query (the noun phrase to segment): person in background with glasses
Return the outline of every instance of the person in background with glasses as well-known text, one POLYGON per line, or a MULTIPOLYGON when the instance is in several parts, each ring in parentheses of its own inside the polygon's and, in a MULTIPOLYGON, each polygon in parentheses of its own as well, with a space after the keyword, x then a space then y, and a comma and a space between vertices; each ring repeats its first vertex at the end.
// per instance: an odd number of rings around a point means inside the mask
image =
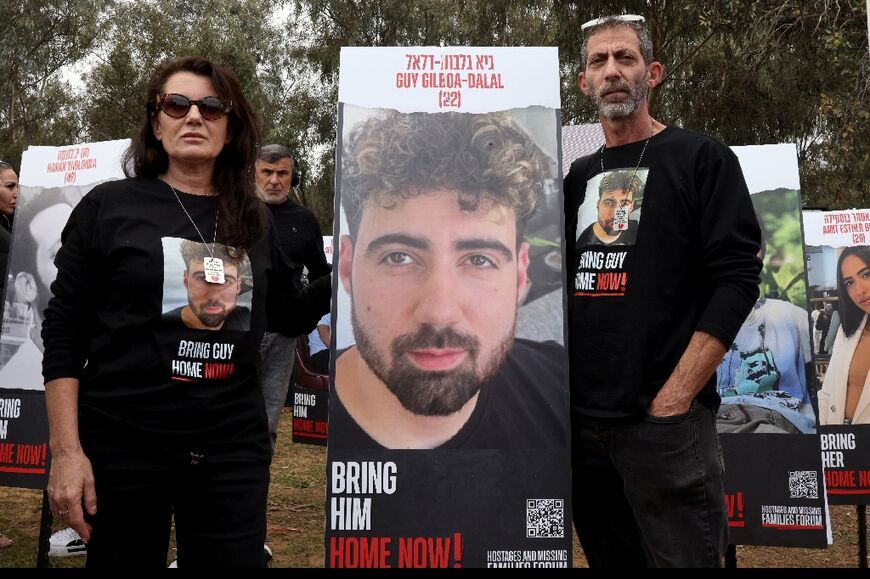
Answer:
POLYGON ((721 457, 715 426, 715 409, 720 405, 713 374, 758 297, 760 230, 736 155, 725 144, 700 133, 666 125, 650 116, 647 92, 663 81, 662 65, 654 60, 652 44, 639 15, 600 18, 584 25, 578 88, 596 105, 606 144, 592 154, 574 161, 564 182, 566 239, 578 239, 578 213, 585 200, 599 197, 599 212, 623 210, 623 224, 636 231, 632 244, 582 243, 568 257, 568 291, 574 524, 590 566, 719 567, 728 543, 721 457), (619 186, 623 197, 601 195, 600 183, 625 172, 641 181, 619 186), (631 224, 626 210, 643 195, 643 212, 631 224))
POLYGON ((207 59, 191 56, 162 62, 149 79, 141 128, 123 160, 129 178, 96 186, 78 203, 65 227, 56 260, 57 276, 43 325, 45 352, 43 367, 52 459, 48 488, 50 509, 86 541, 88 568, 165 568, 173 515, 180 567, 265 567, 264 547, 270 456, 269 436, 256 369, 258 346, 266 328, 295 335, 310 331, 329 308, 331 289, 328 275, 302 290, 292 280, 295 268, 277 248, 276 232, 254 187, 253 174, 259 138, 257 118, 233 72, 207 59), (184 295, 182 276, 165 274, 179 258, 165 249, 186 240, 202 243, 209 255, 203 259, 205 281, 223 287, 235 271, 225 249, 250 261, 251 320, 248 329, 186 327, 161 318, 166 297, 184 295), (137 526, 137 540, 130 541, 130 524, 137 526))
POLYGON ((597 211, 597 220, 586 228, 577 240, 577 246, 605 244, 603 245, 633 245, 638 227, 638 221, 630 217, 635 208, 636 196, 639 180, 629 171, 615 171, 602 180, 598 189, 599 199, 596 205, 597 211))

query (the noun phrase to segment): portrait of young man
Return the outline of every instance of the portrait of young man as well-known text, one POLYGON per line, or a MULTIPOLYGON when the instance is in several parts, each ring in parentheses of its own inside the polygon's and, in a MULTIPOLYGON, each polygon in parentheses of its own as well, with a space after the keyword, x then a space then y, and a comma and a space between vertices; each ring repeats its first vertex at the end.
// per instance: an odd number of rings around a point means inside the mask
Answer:
MULTIPOLYGON (((576 243, 577 247, 592 245, 634 245, 639 225, 640 215, 639 209, 642 201, 643 189, 647 170, 636 170, 632 168, 612 171, 602 177, 596 187, 592 181, 589 185, 592 191, 587 191, 587 200, 580 208, 580 212, 593 203, 596 217, 579 235, 576 243)), ((578 229, 586 222, 578 213, 578 229)))
POLYGON ((175 274, 165 277, 164 311, 163 316, 164 323, 181 324, 188 328, 207 331, 228 330, 247 331, 250 327, 250 301, 239 299, 243 289, 243 276, 250 276, 250 263, 246 254, 233 248, 219 244, 204 244, 194 241, 166 238, 163 246, 178 244, 178 249, 165 255, 168 262, 179 261, 175 256, 179 254, 185 268, 180 277, 175 274), (223 279, 211 279, 206 267, 206 258, 220 258, 223 263, 223 279), (165 304, 180 286, 184 288, 185 304, 166 310, 165 304))
POLYGON ((334 401, 330 406, 330 447, 367 449, 498 448, 558 448, 567 445, 565 349, 560 344, 515 338, 517 311, 529 289, 529 243, 524 239, 526 224, 541 203, 546 181, 553 181, 550 159, 510 114, 408 113, 377 111, 352 126, 345 136, 341 157, 341 204, 348 225, 339 238, 338 277, 349 298, 350 311, 338 311, 339 318, 351 318, 353 345, 337 349, 334 401))

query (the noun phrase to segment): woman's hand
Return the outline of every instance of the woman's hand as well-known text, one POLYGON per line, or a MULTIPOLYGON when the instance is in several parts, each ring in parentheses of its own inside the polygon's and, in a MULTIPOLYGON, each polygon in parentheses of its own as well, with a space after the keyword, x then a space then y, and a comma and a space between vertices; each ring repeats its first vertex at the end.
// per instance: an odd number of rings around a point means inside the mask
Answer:
POLYGON ((48 485, 49 504, 52 511, 67 525, 73 528, 81 537, 86 544, 90 539, 91 527, 84 519, 84 507, 89 515, 95 515, 97 511, 97 500, 91 463, 82 450, 76 450, 53 456, 48 485))
POLYGON ((81 446, 78 434, 78 399, 79 381, 75 378, 58 378, 45 383, 45 399, 49 425, 52 461, 47 490, 51 511, 78 533, 86 544, 90 538, 91 527, 84 519, 83 505, 90 515, 96 514, 97 503, 92 466, 81 446))

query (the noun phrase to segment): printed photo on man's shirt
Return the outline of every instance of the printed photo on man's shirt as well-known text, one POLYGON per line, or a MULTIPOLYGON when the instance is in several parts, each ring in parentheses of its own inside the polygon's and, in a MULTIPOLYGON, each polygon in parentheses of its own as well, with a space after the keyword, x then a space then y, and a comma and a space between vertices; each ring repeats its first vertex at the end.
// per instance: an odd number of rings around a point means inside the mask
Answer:
POLYGON ((643 195, 648 169, 622 168, 600 174, 587 181, 585 201, 578 210, 576 247, 595 245, 629 246, 634 245, 640 221, 643 195))
POLYGON ((205 244, 186 239, 162 238, 164 257, 164 279, 162 313, 164 323, 207 331, 227 330, 246 331, 250 329, 251 308, 253 284, 250 260, 243 250, 220 244, 205 244))

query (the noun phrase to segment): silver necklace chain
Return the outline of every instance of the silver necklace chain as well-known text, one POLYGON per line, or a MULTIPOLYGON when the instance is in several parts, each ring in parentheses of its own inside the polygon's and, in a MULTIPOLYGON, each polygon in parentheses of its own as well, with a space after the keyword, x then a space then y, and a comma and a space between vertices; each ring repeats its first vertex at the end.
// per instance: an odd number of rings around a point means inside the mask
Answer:
MULTIPOLYGON (((654 134, 654 126, 651 126, 650 136, 646 139, 636 166, 631 179, 629 182, 629 186, 634 185, 636 176, 645 153, 646 148, 654 134)), ((603 158, 603 154, 607 143, 601 145, 600 154, 600 164, 601 172, 605 173, 603 158)), ((605 175, 603 179, 604 181, 603 185, 606 191, 607 181, 610 175, 605 175)))
POLYGON ((171 189, 183 211, 198 234, 203 244, 208 250, 212 258, 214 258, 214 249, 216 242, 219 214, 219 209, 216 209, 216 215, 214 231, 214 239, 211 247, 210 248, 199 229, 182 202, 177 192, 172 185, 167 182, 166 183, 171 189))

